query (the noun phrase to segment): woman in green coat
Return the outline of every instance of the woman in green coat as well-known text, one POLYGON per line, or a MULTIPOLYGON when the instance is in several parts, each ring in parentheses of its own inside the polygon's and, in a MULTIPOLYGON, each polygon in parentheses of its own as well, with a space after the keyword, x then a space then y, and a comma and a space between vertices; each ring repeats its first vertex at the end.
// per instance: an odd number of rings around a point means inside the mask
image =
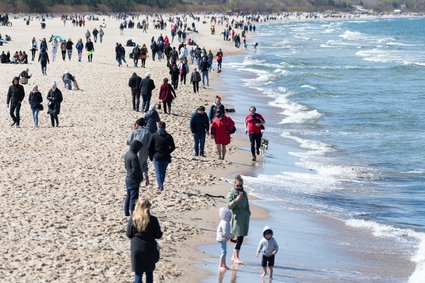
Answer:
POLYGON ((232 214, 231 223, 232 232, 236 238, 236 244, 233 253, 232 257, 232 261, 237 264, 244 264, 239 258, 239 254, 240 250, 244 237, 248 235, 249 225, 249 221, 251 213, 249 207, 249 203, 247 194, 243 188, 243 180, 241 176, 237 175, 234 182, 234 188, 231 189, 228 194, 227 199, 228 206, 231 210, 232 214))

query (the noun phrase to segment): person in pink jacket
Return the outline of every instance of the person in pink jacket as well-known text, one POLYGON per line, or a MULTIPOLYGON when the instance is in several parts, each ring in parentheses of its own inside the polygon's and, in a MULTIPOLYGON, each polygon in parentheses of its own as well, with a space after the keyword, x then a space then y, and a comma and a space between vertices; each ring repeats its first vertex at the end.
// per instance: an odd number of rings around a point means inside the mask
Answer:
POLYGON ((213 121, 211 125, 211 137, 214 139, 217 146, 217 150, 219 157, 223 161, 226 153, 226 146, 231 142, 230 134, 235 132, 235 124, 233 120, 229 117, 222 113, 220 109, 217 109, 216 116, 213 121))

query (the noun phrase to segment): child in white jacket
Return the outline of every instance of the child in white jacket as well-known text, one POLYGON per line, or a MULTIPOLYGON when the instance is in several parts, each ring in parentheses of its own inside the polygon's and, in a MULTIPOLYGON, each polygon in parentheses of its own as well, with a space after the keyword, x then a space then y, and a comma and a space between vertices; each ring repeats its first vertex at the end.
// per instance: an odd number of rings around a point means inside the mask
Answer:
POLYGON ((235 236, 231 233, 230 228, 230 224, 231 214, 230 210, 226 207, 223 207, 219 209, 219 215, 221 220, 217 228, 217 237, 216 239, 220 246, 221 250, 221 252, 219 268, 224 269, 229 269, 226 264, 227 246, 227 241, 233 238, 235 236))
POLYGON ((259 246, 258 246, 256 255, 258 258, 259 254, 262 254, 262 260, 261 264, 263 268, 263 272, 262 277, 265 277, 267 273, 267 263, 269 268, 270 274, 270 279, 272 279, 273 275, 273 268, 275 259, 275 255, 278 251, 279 249, 278 245, 276 241, 273 237, 273 233, 272 229, 268 226, 265 226, 263 230, 263 237, 260 241, 259 246))

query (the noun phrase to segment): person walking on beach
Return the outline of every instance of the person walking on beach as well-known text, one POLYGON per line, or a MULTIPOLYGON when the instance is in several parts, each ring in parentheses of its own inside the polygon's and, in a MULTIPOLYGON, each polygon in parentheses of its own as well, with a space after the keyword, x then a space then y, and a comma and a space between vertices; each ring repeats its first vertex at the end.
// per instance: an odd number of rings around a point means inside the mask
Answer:
POLYGON ((55 37, 54 37, 51 44, 52 46, 52 61, 54 62, 56 58, 57 51, 59 46, 59 42, 57 38, 55 37))
POLYGON ((217 71, 219 74, 222 70, 222 67, 223 53, 221 49, 220 48, 216 55, 217 67, 217 71))
POLYGON ((205 88, 205 85, 209 86, 209 71, 210 65, 207 59, 207 57, 203 57, 202 63, 200 65, 200 69, 202 73, 202 83, 205 88))
POLYGON ((137 140, 142 143, 142 147, 137 154, 145 182, 145 186, 149 185, 148 170, 148 144, 151 134, 149 130, 145 127, 146 125, 144 118, 139 118, 135 123, 133 131, 129 135, 127 139, 127 145, 131 144, 133 140, 137 140))
POLYGON ((199 94, 199 83, 201 80, 201 75, 197 69, 195 67, 194 70, 191 75, 191 79, 190 80, 193 85, 193 89, 194 93, 198 92, 199 94))
POLYGON ((48 102, 49 100, 48 107, 48 114, 50 114, 51 123, 52 127, 58 127, 59 125, 59 120, 58 116, 60 113, 61 104, 63 100, 63 97, 61 92, 57 87, 56 81, 53 81, 52 86, 48 93, 47 98, 48 102))
POLYGON ((33 37, 31 43, 30 48, 31 46, 30 52, 31 50, 32 57, 32 61, 34 61, 36 52, 37 50, 37 42, 35 37, 33 37))
POLYGON ((44 49, 41 49, 38 60, 40 62, 41 66, 42 73, 43 75, 47 75, 47 65, 49 62, 49 57, 46 49, 42 48, 44 49))
POLYGON ((184 83, 182 84, 186 85, 186 77, 189 72, 189 67, 186 59, 182 59, 179 63, 178 67, 180 72, 179 74, 180 76, 180 83, 184 83))
POLYGON ((196 112, 192 114, 190 121, 190 127, 194 140, 194 145, 195 157, 200 156, 205 157, 204 151, 206 135, 209 134, 209 121, 208 117, 205 112, 205 106, 199 106, 196 112))
POLYGON ((236 244, 233 251, 232 260, 235 264, 243 264, 239 257, 241 246, 243 242, 244 237, 248 235, 249 225, 250 216, 251 214, 249 206, 248 196, 243 187, 243 180, 241 176, 237 175, 234 180, 234 187, 229 192, 227 196, 227 200, 228 206, 232 213, 231 224, 231 230, 236 238, 236 244))
POLYGON ((145 78, 140 81, 140 91, 142 98, 142 109, 143 113, 148 111, 150 107, 150 103, 152 95, 152 92, 155 88, 156 87, 153 80, 150 77, 150 73, 146 73, 145 78))
POLYGON ((245 121, 245 132, 250 135, 249 136, 250 143, 251 145, 252 161, 256 161, 256 154, 258 155, 260 154, 259 150, 260 148, 262 135, 262 131, 264 128, 265 121, 262 115, 256 113, 256 107, 252 105, 249 109, 250 114, 246 116, 245 121))
POLYGON ((126 172, 126 176, 125 183, 127 192, 126 197, 124 203, 124 212, 125 216, 130 216, 134 209, 137 200, 139 196, 139 192, 140 184, 143 180, 143 174, 141 168, 139 159, 137 155, 139 151, 143 146, 139 140, 134 139, 131 143, 129 149, 126 153, 124 157, 124 161, 126 172))
POLYGON ((12 85, 9 87, 7 95, 7 106, 9 109, 9 113, 13 121, 14 122, 10 125, 13 126, 15 125, 18 129, 20 126, 20 112, 21 104, 25 96, 25 92, 24 87, 20 84, 19 83, 19 77, 14 77, 12 81, 12 85))
POLYGON ((38 128, 39 125, 38 120, 39 111, 43 109, 41 104, 43 100, 42 96, 38 89, 38 85, 34 85, 33 89, 30 93, 29 98, 29 102, 32 113, 33 114, 34 128, 38 128))
POLYGON ((146 283, 153 283, 153 273, 156 264, 159 260, 160 257, 158 245, 155 239, 160 239, 163 234, 157 218, 150 213, 151 204, 148 199, 142 198, 137 201, 134 213, 129 219, 128 222, 126 236, 131 239, 131 260, 132 270, 135 274, 134 281, 136 283, 142 283, 143 274, 146 273, 146 283))
POLYGON ((63 61, 65 61, 66 55, 67 45, 65 40, 64 39, 61 43, 60 47, 61 51, 61 53, 63 61))
POLYGON ((179 76, 180 72, 176 64, 173 64, 170 70, 171 79, 174 90, 177 90, 178 86, 178 84, 179 76))
POLYGON ((176 94, 173 88, 168 82, 168 78, 163 78, 163 83, 160 88, 159 97, 163 104, 163 108, 164 114, 167 114, 167 106, 168 108, 168 114, 171 114, 171 107, 172 101, 176 98, 176 94))
POLYGON ((84 47, 84 45, 81 38, 80 38, 77 43, 75 47, 76 47, 77 50, 78 60, 80 63, 82 59, 82 54, 84 47))
POLYGON ((221 113, 225 113, 225 108, 223 104, 221 104, 221 98, 220 96, 216 96, 214 104, 212 104, 210 108, 208 116, 211 124, 214 119, 216 114, 217 109, 221 111, 221 113))
POLYGON ((88 58, 88 62, 93 62, 93 57, 94 47, 93 43, 90 38, 88 38, 86 44, 85 48, 86 48, 88 58))
POLYGON ((235 123, 231 118, 227 116, 218 109, 216 112, 216 116, 211 125, 211 138, 213 138, 215 142, 217 147, 218 157, 220 160, 224 160, 226 152, 226 146, 230 143, 231 139, 230 136, 230 132, 234 132, 235 128, 235 123))
POLYGON ((145 44, 143 44, 140 50, 141 67, 145 68, 145 66, 148 50, 145 44))
POLYGON ((231 216, 231 211, 226 207, 221 207, 219 210, 219 216, 221 220, 217 228, 217 232, 216 239, 220 246, 221 252, 219 267, 220 269, 224 269, 226 270, 230 268, 226 265, 227 246, 227 243, 229 240, 234 238, 234 236, 231 232, 230 224, 231 216))
POLYGON ((128 86, 131 88, 132 98, 132 107, 133 111, 135 111, 139 112, 140 98, 140 84, 142 80, 140 76, 139 76, 134 72, 130 79, 129 80, 128 86))
POLYGON ((175 149, 175 145, 173 137, 165 131, 166 125, 164 121, 160 121, 158 124, 158 128, 157 132, 152 135, 149 141, 148 148, 149 155, 149 159, 154 162, 155 173, 157 181, 158 187, 158 191, 161 192, 164 190, 164 183, 166 174, 166 170, 168 165, 171 161, 171 154, 175 149))
POLYGON ((102 28, 100 28, 99 31, 99 40, 101 44, 103 41, 104 32, 102 28))
POLYGON ((275 256, 279 249, 279 247, 273 235, 273 231, 269 226, 265 226, 263 230, 263 237, 260 241, 257 249, 256 256, 257 258, 261 253, 262 257, 261 264, 263 271, 262 277, 264 278, 267 274, 267 264, 269 268, 270 278, 271 280, 273 277, 273 268, 275 260, 275 256))
POLYGON ((152 105, 149 111, 145 113, 144 117, 145 119, 147 129, 153 134, 154 133, 157 131, 157 123, 160 122, 160 118, 158 113, 156 109, 156 104, 152 105))
POLYGON ((68 56, 68 59, 71 61, 73 49, 73 44, 74 44, 71 39, 70 37, 66 43, 66 48, 68 56))

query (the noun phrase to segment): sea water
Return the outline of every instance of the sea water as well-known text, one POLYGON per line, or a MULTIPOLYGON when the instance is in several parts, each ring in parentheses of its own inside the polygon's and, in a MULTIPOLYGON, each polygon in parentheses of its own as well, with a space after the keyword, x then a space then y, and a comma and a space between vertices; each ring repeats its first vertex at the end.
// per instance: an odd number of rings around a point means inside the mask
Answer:
POLYGON ((345 222, 348 226, 368 230, 377 237, 393 239, 394 243, 409 244, 412 261, 416 263, 416 271, 409 277, 409 282, 425 282, 425 55, 425 18, 404 19, 391 19, 271 23, 260 26, 253 40, 259 44, 256 50, 250 44, 247 55, 224 58, 224 68, 222 76, 226 90, 233 94, 236 111, 234 117, 241 130, 249 105, 256 105, 258 113, 262 114, 267 122, 264 135, 270 142, 268 151, 255 177, 245 177, 245 184, 253 189, 253 193, 263 199, 277 200, 287 208, 323 214, 345 222))

